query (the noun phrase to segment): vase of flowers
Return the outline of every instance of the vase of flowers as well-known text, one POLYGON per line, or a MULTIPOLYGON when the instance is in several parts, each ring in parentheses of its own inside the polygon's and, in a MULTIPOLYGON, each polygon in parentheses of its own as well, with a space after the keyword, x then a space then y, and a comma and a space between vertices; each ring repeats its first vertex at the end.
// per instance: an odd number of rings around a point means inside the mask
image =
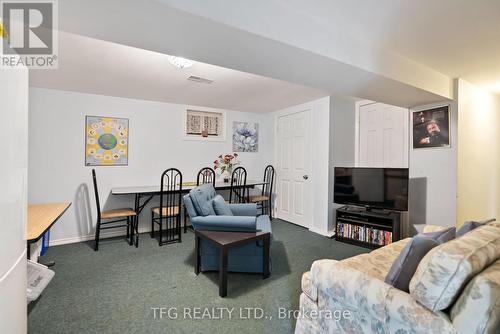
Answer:
POLYGON ((221 177, 222 177, 224 182, 229 182, 232 174, 233 168, 238 165, 239 165, 239 161, 237 160, 238 154, 236 153, 232 153, 234 154, 219 155, 217 159, 214 162, 214 170, 219 173, 221 177))

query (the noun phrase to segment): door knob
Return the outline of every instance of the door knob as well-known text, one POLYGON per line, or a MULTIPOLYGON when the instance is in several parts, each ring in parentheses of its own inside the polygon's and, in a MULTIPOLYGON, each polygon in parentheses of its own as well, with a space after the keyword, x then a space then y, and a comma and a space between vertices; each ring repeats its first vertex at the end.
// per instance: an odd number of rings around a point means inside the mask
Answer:
POLYGON ((303 179, 306 180, 308 179, 308 175, 303 175, 303 179))

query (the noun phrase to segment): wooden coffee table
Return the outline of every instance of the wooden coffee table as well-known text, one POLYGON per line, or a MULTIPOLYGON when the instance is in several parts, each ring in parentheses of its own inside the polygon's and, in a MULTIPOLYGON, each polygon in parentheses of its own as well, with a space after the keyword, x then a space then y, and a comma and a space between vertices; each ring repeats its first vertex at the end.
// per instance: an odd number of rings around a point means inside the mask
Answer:
POLYGON ((219 263, 219 296, 224 298, 227 294, 227 279, 228 253, 230 249, 254 241, 259 240, 263 240, 263 278, 265 279, 270 276, 269 265, 269 258, 270 236, 270 232, 238 232, 216 231, 201 231, 195 230, 195 249, 196 255, 195 274, 198 275, 201 268, 200 239, 206 240, 218 248, 220 252, 219 263))

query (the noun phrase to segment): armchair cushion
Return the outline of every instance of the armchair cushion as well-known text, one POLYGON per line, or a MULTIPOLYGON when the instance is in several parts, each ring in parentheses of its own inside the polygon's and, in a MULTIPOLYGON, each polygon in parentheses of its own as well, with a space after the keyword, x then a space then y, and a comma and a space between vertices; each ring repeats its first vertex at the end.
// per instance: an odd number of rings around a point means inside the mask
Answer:
POLYGON ((187 213, 191 219, 197 216, 197 213, 193 205, 193 203, 190 196, 188 195, 184 195, 183 198, 184 203, 186 210, 187 213))
POLYGON ((198 216, 191 219, 191 222, 196 230, 208 230, 231 231, 256 231, 256 217, 238 216, 218 216, 214 215, 212 216, 198 216))
POLYGON ((205 184, 195 188, 191 190, 189 194, 193 204, 194 208, 199 215, 204 216, 215 215, 215 211, 214 211, 212 203, 212 199, 216 196, 215 189, 211 184, 205 184))
POLYGON ((233 214, 233 215, 238 216, 251 216, 256 217, 257 215, 257 204, 229 204, 229 207, 233 214))
POLYGON ((216 214, 216 215, 221 216, 233 216, 233 212, 231 210, 229 206, 221 195, 217 195, 212 201, 213 207, 216 214))
MULTIPOLYGON (((272 244, 272 232, 271 223, 268 215, 261 215, 256 218, 256 227, 257 231, 266 232, 267 232, 271 233, 270 243, 272 244)), ((263 247, 263 242, 264 241, 260 240, 256 242, 259 246, 263 247)))
POLYGON ((270 221, 269 216, 265 215, 261 215, 256 218, 256 229, 263 232, 272 232, 271 229, 271 225, 270 221))

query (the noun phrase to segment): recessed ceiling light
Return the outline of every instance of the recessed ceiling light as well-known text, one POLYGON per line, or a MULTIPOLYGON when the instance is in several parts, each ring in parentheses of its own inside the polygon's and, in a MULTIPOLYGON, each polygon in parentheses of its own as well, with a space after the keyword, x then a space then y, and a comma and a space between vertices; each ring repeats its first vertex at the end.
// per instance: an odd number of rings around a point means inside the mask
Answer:
POLYGON ((193 62, 191 60, 180 57, 174 56, 168 56, 168 59, 171 64, 181 69, 188 68, 193 65, 193 62))

